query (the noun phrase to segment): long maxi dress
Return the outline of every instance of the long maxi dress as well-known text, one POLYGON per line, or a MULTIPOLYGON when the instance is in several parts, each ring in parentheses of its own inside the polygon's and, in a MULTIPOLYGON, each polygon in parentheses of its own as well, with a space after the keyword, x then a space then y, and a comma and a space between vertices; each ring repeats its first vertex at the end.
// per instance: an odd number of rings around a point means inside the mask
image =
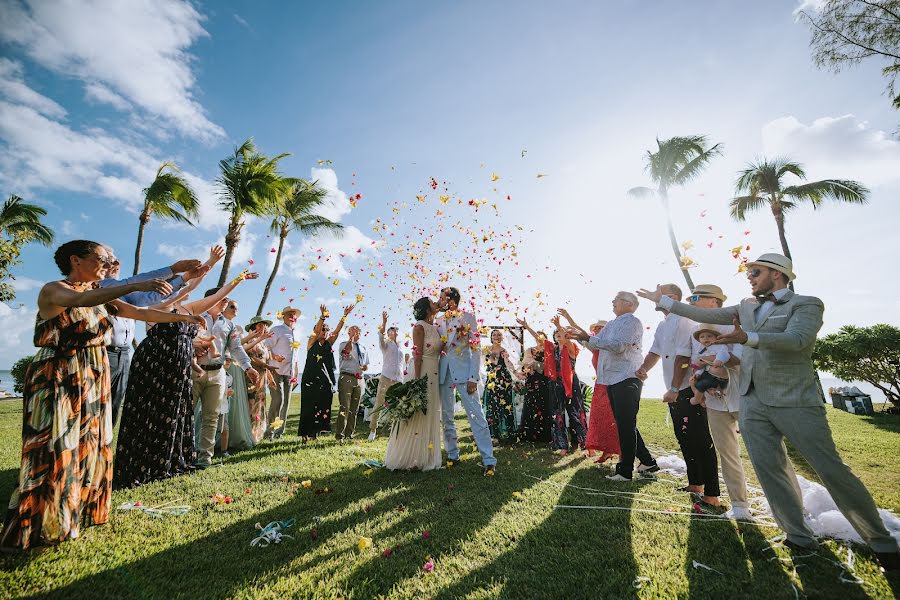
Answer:
POLYGON ((523 408, 520 427, 520 438, 524 441, 535 443, 549 443, 551 439, 551 432, 553 412, 549 402, 548 389, 548 381, 544 374, 543 351, 539 351, 533 359, 527 362, 528 372, 525 383, 525 390, 523 408))
POLYGON ((191 374, 191 360, 194 352, 192 341, 198 330, 197 325, 185 323, 157 323, 150 328, 147 336, 138 347, 132 363, 117 443, 113 482, 117 489, 133 487, 186 472, 194 460, 194 413, 191 374))
POLYGON ((112 411, 109 365, 106 350, 110 340, 112 322, 105 306, 69 308, 49 320, 37 318, 33 344, 39 348, 24 377, 22 449, 17 483, 10 500, 0 543, 1 547, 24 550, 33 547, 56 544, 79 537, 81 527, 106 523, 110 509, 112 485, 112 411))
POLYGON ((331 412, 336 381, 335 376, 335 363, 332 345, 327 341, 315 341, 308 352, 300 386, 301 404, 299 435, 303 437, 315 437, 320 433, 331 430, 331 412))
POLYGON ((517 434, 515 408, 513 402, 513 377, 506 363, 505 358, 506 350, 497 354, 487 351, 486 358, 487 381, 483 395, 483 405, 491 436, 503 444, 515 441, 517 434))
MULTIPOLYGON (((274 387, 274 380, 271 371, 267 369, 259 369, 261 383, 255 386, 247 379, 247 393, 249 405, 249 418, 252 436, 254 444, 259 442, 264 436, 267 425, 267 414, 266 391, 270 386, 274 387)), ((252 360, 256 358, 267 365, 271 357, 271 351, 265 344, 261 343, 252 348, 248 353, 252 360)))
MULTIPOLYGON (((392 427, 386 450, 385 467, 391 470, 420 470, 424 471, 439 469, 442 463, 441 442, 443 435, 441 416, 441 406, 438 367, 442 345, 440 335, 436 327, 425 321, 417 321, 425 330, 425 348, 422 354, 421 374, 428 377, 427 384, 427 413, 417 412, 406 421, 397 423, 392 427)), ((415 373, 410 373, 408 379, 412 379, 415 373)))
POLYGON ((551 434, 551 445, 553 449, 569 450, 571 432, 571 444, 584 449, 586 444, 587 425, 584 412, 584 405, 580 382, 575 371, 575 363, 577 356, 577 346, 575 356, 570 356, 568 347, 561 349, 559 345, 545 340, 545 373, 548 379, 548 392, 554 410, 551 434))
MULTIPOLYGON (((588 450, 598 450, 604 453, 621 455, 617 428, 607 392, 607 386, 595 383, 590 410, 586 446, 588 450)), ((596 372, 599 355, 599 350, 592 350, 592 363, 596 372)))
MULTIPOLYGON (((246 377, 240 366, 232 362, 227 372, 232 376, 232 381, 229 413, 225 416, 228 420, 228 449, 234 451, 246 450, 251 448, 255 445, 256 441, 253 435, 250 411, 250 393, 255 393, 255 389, 251 392, 247 390, 252 384, 246 377)), ((261 372, 261 376, 266 374, 261 372)))

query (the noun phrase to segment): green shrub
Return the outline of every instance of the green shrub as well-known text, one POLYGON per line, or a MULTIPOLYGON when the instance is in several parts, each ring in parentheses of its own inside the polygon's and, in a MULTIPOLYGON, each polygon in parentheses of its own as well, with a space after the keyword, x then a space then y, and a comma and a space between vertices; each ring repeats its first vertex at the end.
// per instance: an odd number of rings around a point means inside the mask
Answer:
POLYGON ((24 385, 25 373, 33 360, 34 356, 26 356, 15 363, 12 368, 11 371, 14 381, 14 392, 18 394, 23 394, 24 390, 24 385))

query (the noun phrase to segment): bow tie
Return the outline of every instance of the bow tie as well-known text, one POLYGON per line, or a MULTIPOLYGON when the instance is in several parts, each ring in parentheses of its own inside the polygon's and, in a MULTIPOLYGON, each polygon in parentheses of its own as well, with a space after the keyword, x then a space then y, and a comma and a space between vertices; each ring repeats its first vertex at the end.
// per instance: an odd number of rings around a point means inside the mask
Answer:
POLYGON ((774 294, 771 293, 763 296, 756 296, 756 298, 760 304, 767 302, 771 302, 775 304, 779 304, 783 302, 777 298, 774 294))

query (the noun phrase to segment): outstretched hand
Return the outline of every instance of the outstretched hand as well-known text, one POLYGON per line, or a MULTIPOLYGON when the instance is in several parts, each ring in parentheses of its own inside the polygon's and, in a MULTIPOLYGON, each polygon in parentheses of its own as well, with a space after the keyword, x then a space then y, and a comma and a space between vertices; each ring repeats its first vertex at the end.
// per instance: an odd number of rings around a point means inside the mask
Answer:
POLYGON ((172 292, 172 286, 167 282, 161 279, 152 279, 135 284, 136 291, 154 292, 158 293, 165 297, 170 295, 172 292))
POLYGON ((734 331, 725 334, 721 334, 716 338, 714 343, 719 344, 746 344, 748 337, 747 333, 743 330, 737 317, 733 318, 734 331))
POLYGON ((180 260, 170 266, 173 273, 181 273, 189 271, 198 268, 201 264, 200 260, 192 259, 187 259, 183 260, 180 260))
POLYGON ((647 299, 658 304, 663 295, 661 286, 657 285, 655 290, 651 291, 643 288, 637 291, 636 294, 640 297, 647 299))
POLYGON ((216 245, 211 248, 209 258, 207 264, 211 267, 219 261, 225 256, 225 252, 224 248, 220 245, 216 245))
POLYGON ((590 335, 584 331, 579 328, 572 327, 565 328, 566 335, 570 340, 583 341, 587 341, 590 339, 590 335))
POLYGON ((183 274, 183 278, 186 282, 197 278, 205 276, 209 271, 212 267, 207 263, 202 265, 183 274))

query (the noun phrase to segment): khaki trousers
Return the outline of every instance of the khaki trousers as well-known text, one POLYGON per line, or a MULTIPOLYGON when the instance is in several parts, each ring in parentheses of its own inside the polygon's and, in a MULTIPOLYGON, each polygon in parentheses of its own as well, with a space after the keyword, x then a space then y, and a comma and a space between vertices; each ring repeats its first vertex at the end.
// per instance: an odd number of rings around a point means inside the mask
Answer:
POLYGON ((375 432, 377 429, 377 421, 384 404, 385 397, 387 389, 398 382, 386 377, 382 375, 379 379, 379 383, 376 394, 374 405, 369 417, 370 423, 370 432, 375 432))
POLYGON ((356 426, 356 422, 361 396, 361 385, 363 380, 358 378, 353 374, 345 373, 341 373, 338 382, 338 395, 340 407, 339 413, 336 424, 335 435, 337 440, 348 438, 352 438, 356 426))
POLYGON ((196 441, 197 464, 210 464, 213 456, 220 406, 227 387, 224 367, 214 371, 204 371, 202 375, 194 375, 192 379, 193 383, 193 396, 195 411, 198 403, 200 404, 201 418, 201 424, 199 437, 196 441))
POLYGON ((749 509, 747 486, 740 454, 738 423, 739 413, 733 412, 713 410, 708 408, 706 412, 710 433, 714 444, 719 456, 722 474, 732 506, 749 509))
POLYGON ((836 449, 826 417, 824 405, 793 407, 779 407, 764 405, 756 395, 756 390, 752 388, 748 394, 742 397, 740 413, 740 429, 752 463, 776 521, 785 532, 788 540, 803 546, 816 547, 817 543, 812 532, 805 522, 801 491, 793 468, 788 458, 783 439, 787 439, 811 465, 832 497, 838 508, 865 542, 876 552, 897 552, 898 544, 884 526, 873 499, 863 484, 842 461, 836 449))

